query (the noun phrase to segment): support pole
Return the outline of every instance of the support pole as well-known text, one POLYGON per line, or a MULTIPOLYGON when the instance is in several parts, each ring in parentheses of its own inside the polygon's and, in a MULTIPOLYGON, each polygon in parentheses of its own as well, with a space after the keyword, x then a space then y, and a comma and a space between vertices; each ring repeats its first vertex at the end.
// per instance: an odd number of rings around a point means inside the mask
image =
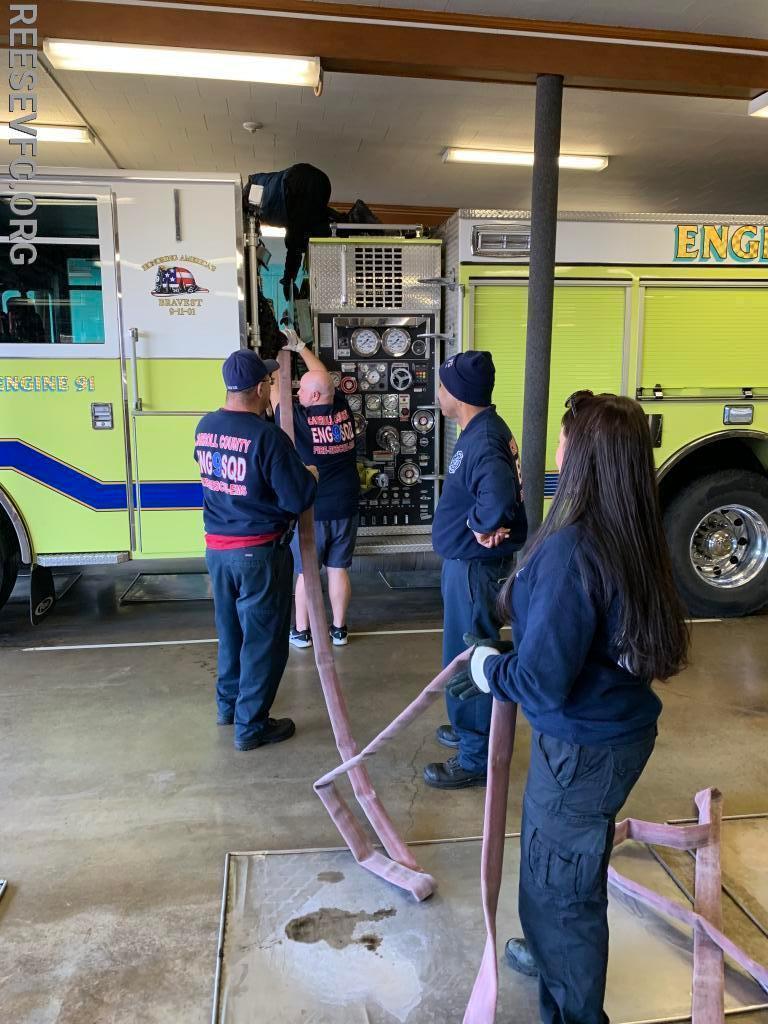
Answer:
POLYGON ((549 394, 559 167, 563 82, 562 76, 546 74, 537 76, 531 214, 531 247, 529 276, 522 448, 522 462, 526 509, 530 535, 540 526, 543 516, 544 484, 549 394))

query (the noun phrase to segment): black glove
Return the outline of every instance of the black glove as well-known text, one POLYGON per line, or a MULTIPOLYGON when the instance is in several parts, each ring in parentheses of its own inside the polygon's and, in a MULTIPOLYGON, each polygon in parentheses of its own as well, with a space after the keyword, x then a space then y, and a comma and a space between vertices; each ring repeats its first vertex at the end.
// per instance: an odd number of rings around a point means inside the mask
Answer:
MULTIPOLYGON (((451 680, 446 689, 452 698, 462 701, 474 698, 484 693, 474 682, 471 671, 471 655, 470 658, 451 680)), ((514 644, 509 641, 487 638, 479 638, 467 632, 463 637, 464 643, 469 647, 475 648, 480 647, 490 647, 499 654, 509 653, 514 650, 514 644)))

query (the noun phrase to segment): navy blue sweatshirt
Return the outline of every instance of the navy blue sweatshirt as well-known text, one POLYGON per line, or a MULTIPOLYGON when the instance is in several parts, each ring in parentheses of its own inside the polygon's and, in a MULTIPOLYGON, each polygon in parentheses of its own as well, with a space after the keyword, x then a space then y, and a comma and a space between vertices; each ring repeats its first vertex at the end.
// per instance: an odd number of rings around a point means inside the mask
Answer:
MULTIPOLYGON (((336 391, 333 403, 317 405, 305 408, 295 400, 293 404, 294 427, 296 450, 304 463, 318 467, 319 483, 315 504, 315 520, 323 521, 351 518, 358 513, 360 485, 356 461, 356 443, 353 418, 347 400, 340 391, 336 391)), ((280 406, 275 409, 275 422, 280 423, 280 406)))
POLYGON ((518 702, 534 729, 568 742, 586 745, 627 744, 638 738, 657 721, 662 705, 647 679, 639 678, 620 666, 621 652, 616 642, 620 627, 621 606, 615 597, 607 609, 602 607, 590 579, 596 578, 590 570, 591 558, 581 527, 577 523, 551 535, 516 576, 512 589, 512 627, 515 650, 510 654, 489 656, 483 667, 494 697, 518 702))
POLYGON ((221 409, 203 416, 196 430, 195 457, 199 466, 203 488, 205 529, 207 533, 234 537, 283 532, 299 514, 312 505, 316 491, 316 482, 304 465, 287 436, 278 427, 255 414, 221 409))
POLYGON ((495 406, 491 406, 474 416, 461 433, 454 450, 433 522, 432 535, 434 551, 445 559, 496 559, 510 556, 524 544, 527 532, 527 522, 521 492, 517 445, 507 425, 495 411, 495 406), (509 528, 511 533, 506 541, 494 549, 487 549, 478 543, 472 532, 487 533, 501 526, 509 528))

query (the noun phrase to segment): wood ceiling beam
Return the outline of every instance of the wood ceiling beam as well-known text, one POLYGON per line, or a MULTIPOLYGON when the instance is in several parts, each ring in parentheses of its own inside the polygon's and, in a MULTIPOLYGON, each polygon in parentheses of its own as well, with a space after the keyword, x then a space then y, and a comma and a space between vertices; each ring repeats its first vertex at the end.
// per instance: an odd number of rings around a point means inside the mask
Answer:
POLYGON ((198 48, 319 56, 326 71, 505 83, 531 83, 539 73, 562 73, 568 86, 626 91, 748 99, 768 89, 768 40, 453 14, 294 0, 182 0, 164 0, 161 8, 146 0, 138 5, 102 0, 40 0, 38 21, 40 36, 198 48))

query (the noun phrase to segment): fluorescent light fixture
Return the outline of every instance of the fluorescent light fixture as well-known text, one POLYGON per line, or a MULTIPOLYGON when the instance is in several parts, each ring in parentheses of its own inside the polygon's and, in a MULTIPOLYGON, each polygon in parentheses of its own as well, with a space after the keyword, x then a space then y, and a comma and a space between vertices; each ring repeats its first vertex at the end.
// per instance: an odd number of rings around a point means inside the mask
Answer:
MULTIPOLYGON (((79 126, 51 125, 44 125, 31 121, 24 126, 37 130, 37 141, 42 141, 66 143, 93 143, 94 139, 91 133, 87 128, 79 126)), ((24 133, 14 130, 9 123, 0 122, 0 139, 17 139, 29 138, 24 133)))
POLYGON ((278 227, 265 224, 260 224, 260 232, 263 238, 284 238, 287 230, 283 227, 278 227))
MULTIPOLYGON (((510 166, 532 167, 534 160, 533 152, 478 149, 448 148, 443 151, 443 162, 476 163, 510 166)), ((579 170, 591 170, 598 171, 607 168, 609 157, 599 156, 568 154, 561 153, 559 159, 559 168, 579 170)))
POLYGON ((748 109, 748 115, 756 117, 768 118, 768 92, 764 92, 749 102, 748 109))
POLYGON ((222 80, 269 83, 318 88, 322 76, 319 57, 296 57, 253 53, 95 42, 55 39, 46 39, 43 45, 45 56, 56 69, 213 79, 222 80))

